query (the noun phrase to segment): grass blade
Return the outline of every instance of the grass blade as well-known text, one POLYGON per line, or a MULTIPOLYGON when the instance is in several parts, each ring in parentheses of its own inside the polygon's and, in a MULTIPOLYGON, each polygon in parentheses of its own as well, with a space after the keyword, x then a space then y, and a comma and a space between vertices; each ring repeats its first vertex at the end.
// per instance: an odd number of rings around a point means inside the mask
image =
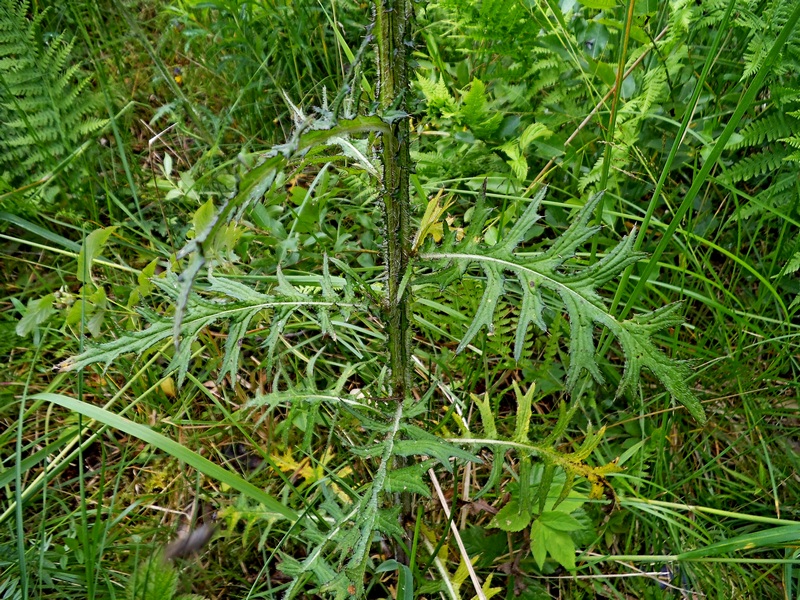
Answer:
POLYGON ((221 482, 263 504, 267 509, 276 513, 291 521, 296 521, 299 517, 293 510, 285 506, 281 502, 236 474, 225 469, 150 428, 127 419, 100 407, 59 394, 49 393, 40 393, 31 398, 53 403, 115 428, 148 443, 195 468, 200 472, 221 482))

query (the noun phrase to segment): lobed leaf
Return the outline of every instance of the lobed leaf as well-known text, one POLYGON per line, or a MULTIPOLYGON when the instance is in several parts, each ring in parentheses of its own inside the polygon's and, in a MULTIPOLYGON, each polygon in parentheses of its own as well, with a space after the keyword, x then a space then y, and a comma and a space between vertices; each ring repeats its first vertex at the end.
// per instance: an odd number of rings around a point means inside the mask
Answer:
MULTIPOLYGON (((210 286, 205 290, 218 296, 212 301, 205 299, 185 286, 173 275, 160 279, 154 279, 153 283, 173 298, 179 298, 187 291, 185 314, 180 321, 180 341, 167 371, 178 371, 178 385, 182 384, 189 367, 192 344, 202 331, 220 321, 228 321, 229 327, 220 379, 228 373, 234 380, 238 366, 241 342, 254 318, 261 313, 270 315, 271 327, 266 341, 268 365, 274 352, 275 347, 289 320, 299 310, 310 307, 319 315, 325 315, 328 329, 332 328, 329 311, 360 307, 335 294, 329 275, 321 296, 318 291, 302 292, 290 284, 279 271, 279 283, 276 290, 282 294, 265 294, 237 281, 209 276, 210 286)), ((87 347, 83 352, 62 362, 58 368, 63 371, 74 371, 96 363, 108 365, 122 355, 139 354, 175 336, 175 319, 164 318, 144 309, 140 311, 151 324, 147 329, 127 333, 112 341, 87 347)), ((345 296, 348 300, 352 294, 345 291, 345 296)))
POLYGON ((567 389, 574 389, 583 372, 588 372, 599 384, 604 381, 598 362, 594 340, 595 326, 604 326, 619 341, 625 358, 624 373, 616 394, 622 394, 638 385, 641 369, 646 368, 663 383, 673 398, 685 406, 696 421, 705 422, 705 412, 687 384, 688 369, 685 364, 668 358, 651 340, 657 331, 680 324, 676 314, 679 305, 671 305, 621 322, 610 313, 607 301, 598 294, 597 288, 621 274, 625 268, 639 260, 644 255, 634 251, 635 231, 624 238, 600 260, 586 267, 571 261, 579 247, 598 233, 600 227, 588 225, 602 194, 594 195, 580 211, 568 229, 543 252, 534 255, 516 252, 526 234, 539 218, 538 209, 546 190, 540 190, 505 237, 492 247, 481 242, 481 233, 489 216, 483 195, 479 197, 468 230, 459 243, 451 231, 439 249, 429 245, 429 251, 420 253, 419 258, 430 265, 432 273, 425 280, 445 285, 464 274, 472 264, 478 265, 485 276, 484 293, 478 308, 456 351, 462 352, 484 326, 492 332, 496 304, 506 291, 506 273, 512 273, 520 284, 522 299, 514 349, 515 360, 520 360, 528 325, 532 323, 544 331, 543 315, 545 303, 541 290, 547 290, 560 300, 570 319, 570 362, 567 374, 567 389))

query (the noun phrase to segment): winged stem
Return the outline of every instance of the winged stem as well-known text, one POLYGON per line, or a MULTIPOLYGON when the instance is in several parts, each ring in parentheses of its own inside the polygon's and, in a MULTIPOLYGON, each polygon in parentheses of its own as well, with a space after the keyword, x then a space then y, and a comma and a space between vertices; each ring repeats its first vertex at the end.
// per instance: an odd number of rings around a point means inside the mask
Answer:
POLYGON ((384 120, 389 122, 389 131, 382 134, 383 182, 383 203, 385 230, 385 261, 388 279, 384 303, 390 356, 392 395, 400 401, 404 400, 410 385, 411 370, 409 300, 407 290, 403 290, 402 281, 408 267, 411 250, 409 212, 409 178, 411 161, 409 153, 409 124, 405 114, 408 79, 407 51, 411 30, 411 5, 409 0, 376 0, 376 32, 379 79, 379 104, 384 120))

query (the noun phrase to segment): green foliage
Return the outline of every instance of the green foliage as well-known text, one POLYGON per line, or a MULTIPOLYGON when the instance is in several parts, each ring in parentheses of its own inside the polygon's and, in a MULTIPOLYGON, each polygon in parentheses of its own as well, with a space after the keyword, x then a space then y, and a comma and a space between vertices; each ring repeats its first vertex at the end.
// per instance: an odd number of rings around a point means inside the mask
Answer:
POLYGON ((126 600, 203 600, 203 597, 195 594, 178 594, 179 574, 173 565, 162 556, 160 552, 156 552, 145 560, 137 569, 130 578, 126 587, 125 594, 126 600))
MULTIPOLYGON (((278 283, 273 293, 262 293, 236 281, 209 275, 204 296, 191 292, 185 298, 184 313, 180 325, 181 341, 167 371, 177 371, 179 386, 184 382, 192 352, 192 345, 203 331, 221 319, 230 320, 230 327, 223 370, 219 374, 220 379, 229 373, 234 377, 238 368, 240 342, 256 317, 269 318, 270 334, 264 342, 270 362, 278 340, 289 320, 297 313, 317 321, 324 334, 336 337, 331 321, 331 312, 345 320, 347 313, 360 306, 349 299, 349 291, 343 297, 336 294, 326 267, 326 275, 318 279, 318 290, 306 292, 297 289, 279 272, 278 283)), ((174 337, 174 320, 160 319, 149 311, 143 311, 143 315, 152 324, 141 331, 123 336, 114 341, 89 347, 85 352, 60 365, 63 370, 75 370, 97 362, 109 364, 121 355, 133 352, 139 354, 165 340, 174 337)), ((178 277, 173 276, 157 280, 153 282, 174 301, 184 302, 178 277)))
MULTIPOLYGON (((53 174, 65 168, 78 154, 86 149, 86 140, 108 122, 96 116, 99 105, 97 96, 91 91, 91 78, 85 74, 79 62, 71 65, 74 43, 63 34, 45 39, 41 24, 47 13, 43 10, 30 19, 28 0, 13 0, 0 13, 0 140, 0 173, 6 184, 12 188, 30 184, 43 177, 51 178, 53 174)), ((42 197, 53 198, 58 189, 51 185, 42 197)), ((18 204, 7 204, 4 209, 19 208, 18 204)))
POLYGON ((611 314, 595 289, 618 275, 629 265, 640 259, 641 255, 633 251, 635 234, 628 236, 595 264, 582 268, 566 264, 574 255, 578 247, 598 232, 599 228, 587 226, 600 197, 596 196, 585 205, 565 233, 540 255, 524 256, 514 253, 539 218, 537 211, 544 196, 543 190, 533 200, 503 239, 493 246, 479 244, 480 236, 489 214, 482 197, 475 207, 469 227, 459 243, 454 234, 448 235, 440 248, 431 248, 421 253, 420 258, 433 263, 431 268, 434 272, 429 281, 443 287, 463 276, 471 264, 478 264, 487 280, 479 308, 456 351, 462 351, 485 325, 491 332, 495 308, 506 287, 505 271, 515 274, 522 298, 515 344, 515 358, 519 361, 528 325, 534 324, 545 332, 547 328, 542 316, 546 306, 542 290, 551 291, 562 302, 570 317, 570 364, 567 377, 567 388, 574 388, 584 370, 600 383, 604 381, 596 360, 593 338, 594 323, 606 327, 619 341, 626 360, 625 370, 617 394, 637 388, 641 369, 646 368, 659 378, 676 400, 681 402, 699 422, 705 420, 702 407, 686 384, 686 369, 668 359, 651 341, 651 336, 659 330, 676 325, 676 306, 670 306, 620 322, 611 314))
MULTIPOLYGON (((394 511, 383 503, 388 493, 430 495, 424 477, 434 459, 444 471, 453 471, 454 462, 480 462, 475 454, 413 423, 425 410, 425 403, 397 402, 394 412, 349 398, 342 392, 346 382, 366 369, 363 357, 379 352, 382 336, 371 341, 361 336, 356 345, 345 342, 346 324, 356 317, 364 323, 381 318, 383 303, 374 291, 379 280, 368 284, 344 261, 318 257, 322 276, 305 277, 306 287, 295 287, 276 264, 275 283, 264 292, 217 272, 226 266, 211 251, 218 232, 271 187, 283 162, 275 157, 245 176, 237 193, 218 210, 208 203, 195 212, 193 236, 177 257, 187 261, 180 278, 169 272, 151 281, 177 306, 172 320, 142 311, 150 327, 121 335, 114 341, 91 346, 61 365, 71 371, 99 362, 108 364, 131 352, 141 354, 171 338, 180 341, 166 373, 177 372, 180 386, 189 371, 193 349, 203 332, 224 319, 230 323, 218 379, 236 381, 240 366, 240 347, 256 320, 266 319, 268 334, 260 346, 266 349, 266 372, 287 368, 274 360, 278 344, 293 322, 305 330, 314 329, 358 362, 345 370, 333 386, 318 388, 315 366, 323 349, 307 364, 305 382, 259 397, 255 405, 277 406, 288 403, 305 432, 303 447, 310 451, 311 433, 321 417, 320 409, 346 411, 373 440, 347 448, 351 456, 376 466, 370 481, 353 486, 344 497, 332 492, 320 507, 338 525, 328 529, 309 519, 302 522, 304 536, 315 548, 301 561, 282 554, 281 570, 293 578, 286 597, 293 597, 311 577, 318 592, 344 599, 352 587, 361 588, 375 531, 399 538, 394 511), (334 284, 329 265, 333 262, 341 271, 334 284), (395 469, 397 460, 408 466, 395 469)), ((480 306, 455 351, 460 352, 473 342, 481 329, 493 325, 494 309, 505 289, 513 287, 504 277, 507 270, 515 276, 521 296, 514 356, 520 361, 526 333, 531 322, 544 331, 546 305, 560 299, 570 319, 570 363, 566 385, 574 387, 585 370, 602 382, 593 342, 595 323, 607 327, 620 342, 626 361, 619 392, 637 388, 642 366, 653 372, 699 421, 705 416, 684 382, 685 371, 656 348, 650 337, 659 329, 676 323, 673 306, 621 322, 614 319, 596 289, 641 257, 632 250, 633 234, 588 267, 573 260, 577 249, 599 231, 587 224, 599 197, 593 198, 578 214, 569 228, 539 252, 522 254, 518 251, 539 218, 537 210, 545 194, 542 190, 492 247, 480 241, 490 212, 481 196, 460 241, 455 230, 448 230, 440 246, 428 240, 414 260, 421 275, 409 274, 412 287, 431 285, 444 289, 469 273, 471 264, 480 266, 486 281, 480 306)), ((602 440, 603 431, 589 431, 583 443, 571 453, 553 449, 575 411, 562 411, 552 434, 541 442, 529 443, 532 391, 518 395, 517 427, 512 441, 529 449, 522 462, 528 474, 533 456, 545 465, 539 513, 545 505, 556 469, 566 476, 553 510, 569 496, 577 477, 588 479, 596 497, 615 464, 593 467, 586 462, 602 440)), ((333 148, 342 148, 340 135, 362 127, 326 122, 310 133, 296 137, 282 151, 301 156, 326 141, 333 148)), ((490 445, 504 442, 493 425, 491 410, 478 402, 490 445)), ((563 534, 553 533, 547 548, 559 560, 563 560, 563 534)), ((528 145, 544 129, 532 125, 520 139, 519 145, 528 145)), ((498 482, 503 461, 495 460, 487 489, 498 482)), ((374 399, 388 391, 379 380, 370 392, 374 399)), ((532 514, 531 500, 522 499, 526 514, 532 514)), ((332 475, 330 486, 344 483, 332 475)))
POLYGON ((223 0, 202 1, 190 0, 174 3, 165 8, 175 31, 179 32, 179 46, 191 52, 197 62, 184 68, 188 87, 197 87, 212 111, 221 113, 221 124, 231 126, 233 135, 277 142, 284 136, 278 121, 288 107, 284 100, 283 91, 303 101, 306 106, 320 106, 325 98, 325 88, 332 91, 340 86, 344 68, 341 45, 343 41, 357 39, 361 17, 357 4, 339 1, 336 6, 278 0, 263 4, 223 0), (330 18, 338 18, 336 28, 328 26, 330 18), (216 92, 211 96, 205 86, 212 87, 216 92))
POLYGON ((797 176, 796 164, 800 162, 794 141, 800 134, 800 121, 788 110, 796 106, 799 97, 794 93, 784 98, 778 97, 773 105, 746 124, 729 146, 732 158, 731 164, 720 180, 729 185, 756 185, 761 188, 748 204, 742 206, 736 215, 738 219, 748 219, 773 210, 786 211, 794 201, 797 176))
POLYGON ((23 591, 20 586, 19 579, 17 578, 11 578, 5 579, 0 583, 0 597, 4 600, 21 600, 23 591))
POLYGON ((429 118, 440 120, 451 121, 454 125, 466 127, 479 139, 491 138, 498 128, 502 120, 502 113, 491 109, 484 83, 477 79, 470 81, 469 89, 463 90, 459 102, 454 98, 447 89, 441 77, 434 83, 418 72, 417 83, 424 96, 429 118))
POLYGON ((550 554, 556 561, 569 570, 575 570, 575 547, 569 532, 582 529, 583 525, 574 518, 567 514, 559 511, 549 511, 541 514, 533 523, 531 529, 531 550, 536 561, 541 569, 544 565, 546 553, 550 554))
MULTIPOLYGON (((398 97, 377 108, 369 53, 392 36, 363 29, 364 9, 351 2, 215 2, 177 2, 159 14, 151 3, 127 4, 79 24, 99 6, 55 6, 31 17, 14 3, 25 36, 73 27, 91 41, 97 29, 114 34, 90 49, 106 92, 119 95, 130 80, 137 119, 113 123, 120 151, 92 178, 108 202, 79 230, 49 219, 57 233, 4 214, 9 300, 23 318, 3 325, 9 335, 7 385, 26 380, 0 415, 12 427, 0 428, 1 484, 10 496, 0 520, 12 537, 51 540, 51 549, 23 565, 15 544, 1 539, 3 593, 15 597, 33 569, 43 597, 66 581, 65 597, 112 597, 130 560, 127 548, 103 536, 142 529, 148 536, 199 493, 212 497, 226 528, 184 580, 208 596, 321 597, 522 597, 663 596, 651 578, 605 578, 630 571, 615 559, 681 561, 680 595, 771 598, 797 591, 789 508, 798 503, 794 421, 799 253, 795 214, 798 143, 795 36, 759 96, 744 93, 795 12, 791 2, 635 2, 629 28, 625 5, 604 0, 536 4, 504 0, 414 3, 422 35, 400 41, 414 56, 420 109, 398 97), (382 166, 398 167, 404 153, 388 151, 407 116, 416 171, 409 181, 415 200, 400 207, 413 224, 405 236, 382 214, 382 202, 404 202, 402 185, 389 195, 382 166), (397 395, 389 340, 405 337, 410 387, 397 395), (732 115, 746 114, 742 127, 719 156, 732 115), (389 241, 408 259, 397 272, 387 260, 389 241), (408 303, 407 324, 391 320, 393 307, 408 303), (629 71, 614 95, 618 67, 629 71), (58 386, 64 394, 26 394, 58 386), (27 507, 12 524, 17 500, 27 507)), ((175 597, 179 586, 176 567, 151 557, 129 579, 128 598, 175 597)), ((75 70, 70 83, 89 92, 89 80, 75 70)), ((55 35, 58 58, 68 43, 55 35)))

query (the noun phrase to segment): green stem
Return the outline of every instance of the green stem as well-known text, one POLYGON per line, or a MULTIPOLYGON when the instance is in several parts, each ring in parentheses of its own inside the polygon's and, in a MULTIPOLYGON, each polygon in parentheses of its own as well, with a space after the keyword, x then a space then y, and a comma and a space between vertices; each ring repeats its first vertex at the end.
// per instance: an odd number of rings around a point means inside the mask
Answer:
MULTIPOLYGON (((598 190, 607 190, 608 180, 612 155, 619 101, 622 91, 622 85, 627 57, 635 0, 629 0, 626 15, 625 28, 621 35, 621 46, 619 56, 608 129, 606 137, 606 145, 599 186, 598 190)), ((601 226, 605 201, 601 196, 597 209, 595 224, 601 226)), ((597 243, 595 239, 592 244, 591 256, 593 261, 596 255, 597 243)))
MULTIPOLYGON (((385 231, 385 261, 388 279, 385 301, 386 319, 390 359, 392 396, 399 401, 405 400, 411 382, 410 327, 408 293, 401 284, 408 268, 410 255, 409 186, 410 165, 409 144, 410 133, 408 119, 404 117, 387 119, 391 130, 382 135, 383 181, 383 200, 385 231)), ((379 106, 385 118, 390 110, 405 113, 408 84, 408 56, 412 14, 410 0, 376 0, 376 12, 375 35, 377 43, 379 82, 379 106)))

